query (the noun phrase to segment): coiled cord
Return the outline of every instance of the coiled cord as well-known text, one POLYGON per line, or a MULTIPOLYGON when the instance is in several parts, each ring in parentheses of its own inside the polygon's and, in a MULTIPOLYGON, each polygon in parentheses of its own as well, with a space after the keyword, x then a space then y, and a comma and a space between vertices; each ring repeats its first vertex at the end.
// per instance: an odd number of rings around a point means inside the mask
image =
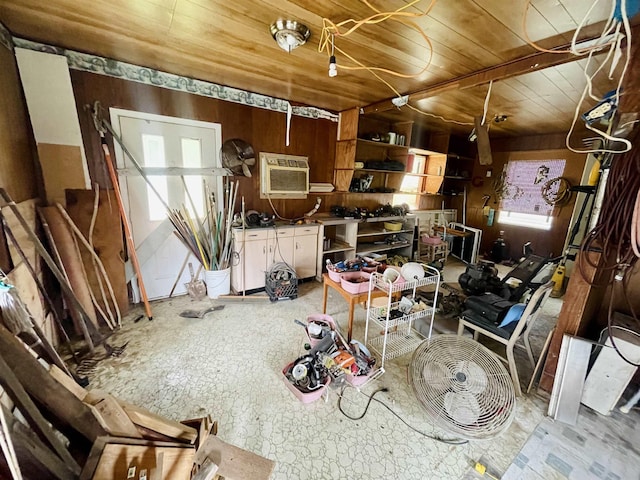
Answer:
MULTIPOLYGON (((640 237, 638 229, 640 210, 640 153, 635 148, 613 159, 597 224, 585 237, 581 245, 577 264, 579 272, 587 283, 598 286, 612 285, 608 308, 607 329, 613 346, 622 359, 633 366, 640 366, 626 358, 618 348, 614 340, 612 324, 614 307, 616 295, 620 294, 636 323, 640 324, 628 294, 629 279, 639 257, 638 241, 640 237), (601 271, 606 279, 604 283, 590 282, 586 274, 588 267, 601 271), (598 262, 590 258, 589 252, 601 251, 602 255, 598 262)), ((637 129, 634 136, 633 143, 640 139, 640 130, 637 129)))

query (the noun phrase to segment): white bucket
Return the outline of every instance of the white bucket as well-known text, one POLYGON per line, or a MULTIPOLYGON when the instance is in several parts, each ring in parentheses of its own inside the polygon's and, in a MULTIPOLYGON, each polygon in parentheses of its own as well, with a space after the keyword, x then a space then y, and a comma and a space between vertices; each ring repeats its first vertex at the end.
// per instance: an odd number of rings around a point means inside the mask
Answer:
POLYGON ((226 295, 230 293, 230 268, 222 270, 205 270, 205 281, 207 288, 207 293, 208 297, 214 299, 221 295, 226 295))

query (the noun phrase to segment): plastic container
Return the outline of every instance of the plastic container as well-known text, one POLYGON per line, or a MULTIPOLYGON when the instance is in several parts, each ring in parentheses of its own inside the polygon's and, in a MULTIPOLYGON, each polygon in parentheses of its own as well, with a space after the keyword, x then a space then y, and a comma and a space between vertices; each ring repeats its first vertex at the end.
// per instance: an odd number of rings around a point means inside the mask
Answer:
POLYGON ((340 282, 341 280, 341 278, 344 272, 337 272, 329 268, 327 268, 327 272, 329 276, 330 279, 336 282, 340 282))
POLYGON ((207 294, 209 298, 214 299, 218 298, 221 295, 228 295, 230 292, 230 268, 220 270, 205 270, 205 281, 207 289, 207 294))
POLYGON ((384 222, 383 225, 384 229, 388 231, 398 231, 402 230, 403 224, 400 222, 390 221, 388 222, 384 222))
POLYGON ((401 268, 394 266, 388 266, 385 270, 382 275, 382 279, 386 285, 390 280, 393 285, 397 285, 404 284, 405 280, 401 273, 401 268))
POLYGON ((438 244, 442 243, 442 239, 439 235, 431 236, 425 233, 421 235, 421 242, 425 244, 436 245, 440 245, 438 244))
POLYGON ((346 291, 353 294, 358 294, 368 292, 369 288, 369 282, 370 274, 366 272, 346 272, 342 274, 341 283, 342 288, 346 291), (363 279, 367 280, 357 283, 352 282, 348 280, 354 280, 357 279, 363 279))
POLYGON ((368 374, 364 375, 358 375, 346 374, 346 381, 353 386, 356 387, 362 386, 364 384, 376 373, 377 369, 372 367, 368 374))
POLYGON ((301 391, 287 379, 286 375, 287 371, 291 368, 294 362, 291 362, 282 370, 283 380, 286 385, 298 400, 305 404, 314 402, 323 396, 331 380, 329 376, 327 376, 325 384, 317 389, 311 392, 306 393, 301 391))
MULTIPOLYGON (((336 329, 336 324, 334 320, 330 315, 324 314, 313 314, 308 316, 306 320, 308 324, 312 322, 315 323, 328 326, 332 331, 336 329)), ((321 340, 320 338, 315 338, 310 335, 307 327, 306 331, 309 343, 312 348, 316 346, 321 340)))

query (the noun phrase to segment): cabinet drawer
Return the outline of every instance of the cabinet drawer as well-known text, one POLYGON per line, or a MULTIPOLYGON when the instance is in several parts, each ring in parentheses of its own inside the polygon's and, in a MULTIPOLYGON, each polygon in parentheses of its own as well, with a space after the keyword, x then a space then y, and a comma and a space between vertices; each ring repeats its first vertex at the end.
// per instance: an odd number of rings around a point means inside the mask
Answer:
POLYGON ((319 228, 316 224, 315 226, 306 226, 296 227, 295 230, 295 236, 310 235, 317 235, 318 233, 319 228))
POLYGON ((251 229, 249 230, 245 230, 244 235, 244 239, 242 231, 238 233, 236 238, 240 241, 250 241, 263 240, 267 240, 269 231, 266 229, 251 229))
POLYGON ((268 234, 270 239, 273 238, 284 238, 293 237, 294 235, 294 229, 292 228, 278 228, 276 229, 269 229, 269 230, 268 234))

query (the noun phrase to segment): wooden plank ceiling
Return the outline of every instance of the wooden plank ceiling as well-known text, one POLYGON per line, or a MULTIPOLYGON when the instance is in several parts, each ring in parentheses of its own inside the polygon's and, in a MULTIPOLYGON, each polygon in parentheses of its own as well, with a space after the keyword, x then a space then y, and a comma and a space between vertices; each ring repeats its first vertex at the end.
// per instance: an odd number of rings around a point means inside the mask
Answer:
MULTIPOLYGON (((324 17, 336 23, 350 18, 363 19, 374 12, 364 1, 318 0, 234 0, 94 0, 87 2, 72 0, 0 0, 0 19, 15 36, 117 59, 170 72, 240 88, 334 111, 366 106, 395 96, 390 89, 368 72, 340 70, 340 64, 350 64, 348 60, 338 55, 339 75, 329 78, 327 54, 317 52, 324 17), (291 18, 306 24, 313 34, 307 44, 288 53, 277 46, 269 31, 270 24, 279 18, 291 18)), ((399 93, 411 93, 536 53, 524 38, 523 17, 528 2, 524 0, 438 0, 428 16, 415 19, 433 44, 433 57, 429 68, 417 78, 405 79, 382 75, 399 93)), ((492 137, 567 131, 585 82, 583 68, 587 60, 583 59, 516 76, 494 83, 488 111, 489 119, 498 114, 508 115, 508 121, 492 125, 492 137)), ((418 32, 390 19, 376 25, 364 26, 347 37, 336 39, 336 45, 365 64, 406 73, 419 72, 425 64, 430 51, 418 32)), ((583 0, 533 0, 527 10, 527 31, 532 40, 547 48, 568 44, 573 33, 593 3, 583 0)), ((450 90, 412 103, 424 111, 464 123, 472 123, 474 116, 481 115, 488 83, 468 88, 450 90)), ((383 116, 396 120, 414 119, 433 129, 469 133, 471 126, 447 123, 417 114, 405 108, 385 112, 383 116)), ((586 20, 585 36, 597 34, 597 29, 608 16, 611 2, 602 0, 596 4, 586 20)), ((373 6, 390 12, 410 2, 401 0, 371 0, 373 6)), ((600 95, 616 86, 602 74, 594 86, 594 92, 600 95)), ((408 10, 414 12, 427 9, 431 0, 423 0, 408 10)))

